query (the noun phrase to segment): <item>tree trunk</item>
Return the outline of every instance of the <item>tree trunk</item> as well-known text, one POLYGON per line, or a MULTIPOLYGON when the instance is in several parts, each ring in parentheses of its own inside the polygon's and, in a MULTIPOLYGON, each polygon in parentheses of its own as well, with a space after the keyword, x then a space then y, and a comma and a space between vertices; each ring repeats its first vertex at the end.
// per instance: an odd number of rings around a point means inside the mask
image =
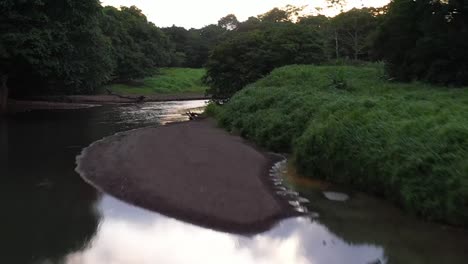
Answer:
POLYGON ((8 129, 8 124, 6 119, 4 119, 0 118, 0 175, 8 176, 7 170, 8 171, 9 158, 8 154, 9 148, 9 143, 8 138, 9 134, 8 129))
POLYGON ((335 45, 336 59, 339 59, 339 48, 338 33, 336 29, 335 30, 335 45))
POLYGON ((359 57, 359 52, 360 52, 359 48, 359 44, 358 33, 359 32, 355 31, 354 38, 354 59, 357 61, 359 57))
POLYGON ((8 75, 6 74, 2 74, 1 77, 0 96, 0 114, 5 113, 7 112, 8 100, 9 93, 7 85, 8 77, 8 75))

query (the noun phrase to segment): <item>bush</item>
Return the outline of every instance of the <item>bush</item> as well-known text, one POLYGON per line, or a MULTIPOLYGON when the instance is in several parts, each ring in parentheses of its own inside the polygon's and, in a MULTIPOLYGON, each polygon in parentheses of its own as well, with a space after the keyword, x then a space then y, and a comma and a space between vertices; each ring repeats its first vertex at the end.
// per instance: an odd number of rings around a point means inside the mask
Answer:
POLYGON ((311 29, 296 24, 288 23, 272 25, 266 29, 262 29, 239 33, 228 39, 217 46, 213 51, 206 66, 207 73, 204 79, 207 84, 211 87, 207 92, 217 98, 227 98, 231 96, 246 85, 255 81, 270 73, 274 68, 294 63, 309 64, 323 62, 325 58, 324 52, 320 42, 320 37, 319 33, 311 29))
POLYGON ((387 62, 387 72, 391 77, 401 81, 407 81, 418 80, 438 84, 463 86, 468 84, 468 55, 466 51, 468 47, 468 33, 466 29, 468 25, 468 16, 466 3, 462 1, 423 1, 393 0, 388 6, 387 14, 383 16, 383 21, 375 37, 374 50, 378 56, 387 62))
POLYGON ((288 66, 275 70, 268 76, 236 94, 227 105, 218 112, 217 117, 222 125, 231 130, 235 130, 260 145, 275 151, 292 153, 295 164, 304 175, 352 185, 364 190, 393 200, 408 210, 429 219, 464 225, 468 224, 468 148, 468 90, 450 89, 416 83, 410 84, 388 83, 379 78, 379 67, 288 66), (342 71, 342 76, 353 88, 352 92, 339 89, 330 89, 329 74, 342 71))

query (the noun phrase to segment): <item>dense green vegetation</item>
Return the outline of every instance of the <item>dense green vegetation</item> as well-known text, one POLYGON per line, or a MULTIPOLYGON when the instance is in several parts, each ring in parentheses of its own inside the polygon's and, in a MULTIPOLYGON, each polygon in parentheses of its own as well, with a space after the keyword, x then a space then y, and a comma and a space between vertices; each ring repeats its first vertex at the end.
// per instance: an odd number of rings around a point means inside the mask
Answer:
MULTIPOLYGON (((459 86, 468 85, 468 58, 466 54, 468 34, 468 6, 461 0, 438 1, 430 0, 415 1, 411 0, 393 0, 390 4, 382 8, 370 8, 354 9, 332 18, 319 15, 301 15, 301 9, 290 6, 282 9, 277 8, 257 17, 253 17, 232 26, 229 34, 216 46, 207 63, 207 83, 211 86, 210 93, 217 97, 229 97, 249 83, 259 79, 276 67, 293 63, 294 58, 302 56, 304 45, 312 44, 321 47, 315 50, 315 56, 325 55, 327 65, 335 60, 353 62, 361 60, 370 61, 385 61, 387 78, 402 81, 420 80, 430 83, 459 86), (285 30, 296 39, 279 36, 282 41, 271 41, 271 35, 263 33, 276 29, 279 25, 290 28, 285 30), (250 59, 232 54, 248 53, 253 51, 257 54, 250 59), (281 60, 286 53, 291 60, 281 60), (262 42, 273 42, 268 45, 262 46, 262 42), (242 48, 243 44, 253 48, 242 48), (300 34, 301 30, 310 34, 300 34), (274 63, 270 62, 273 57, 274 63)), ((314 63, 321 62, 315 59, 314 63)))
POLYGON ((140 10, 133 6, 129 8, 125 7, 117 8, 108 6, 103 9, 103 14, 99 16, 100 20, 100 25, 104 35, 110 42, 110 46, 111 52, 110 57, 113 63, 111 80, 125 81, 150 75, 154 72, 154 68, 164 66, 169 64, 171 60, 171 45, 168 39, 161 30, 147 20, 140 10))
POLYGON ((468 92, 464 89, 450 89, 418 83, 400 84, 384 81, 382 65, 360 67, 342 66, 289 66, 277 69, 268 76, 240 91, 223 107, 210 106, 208 111, 217 116, 223 126, 273 151, 292 153, 294 162, 304 175, 352 185, 373 193, 392 199, 409 210, 429 219, 459 224, 468 224, 468 137, 468 92))
POLYGON ((199 29, 190 29, 188 30, 184 28, 175 26, 161 29, 168 37, 174 46, 171 62, 169 66, 174 67, 181 67, 200 68, 204 66, 212 49, 225 37, 226 31, 223 27, 212 24, 199 29))
MULTIPOLYGON (((45 0, 29 1, 1 0, 0 8, 0 113, 6 111, 7 98, 41 94, 102 93, 103 86, 122 94, 140 94, 198 92, 205 90, 216 99, 234 98, 223 108, 210 107, 208 111, 215 112, 223 125, 272 150, 292 153, 298 168, 307 175, 350 184, 392 199, 409 209, 429 219, 466 224, 468 220, 467 105, 468 66, 468 5, 462 0, 393 0, 386 7, 354 9, 332 17, 304 14, 302 8, 291 6, 274 9, 241 22, 232 14, 223 17, 216 23, 196 30, 178 27, 158 28, 136 7, 102 7, 98 0, 77 0, 61 1, 45 0), (292 66, 276 69, 290 64, 314 64, 323 66, 292 66), (330 66, 341 64, 368 65, 362 67, 330 66), (408 82, 398 84, 389 81, 408 82), (166 67, 185 67, 172 69, 166 67)), ((334 4, 343 0, 328 0, 334 4)))
POLYGON ((393 0, 388 7, 388 11, 383 18, 383 23, 378 31, 374 45, 377 54, 387 62, 388 75, 401 81, 422 80, 437 84, 468 85, 468 41, 468 4, 462 0, 425 1, 393 0))
POLYGON ((100 30, 98 17, 101 9, 98 0, 70 1, 21 1, 5 0, 0 2, 0 11, 2 15, 0 19, 0 74, 2 78, 2 90, 8 96, 7 87, 12 88, 14 93, 16 87, 22 91, 36 89, 47 86, 52 90, 57 90, 63 87, 73 87, 76 91, 85 92, 109 80, 111 71, 110 47, 107 40, 100 30))
POLYGON ((375 59, 372 47, 372 41, 385 9, 365 8, 352 10, 333 18, 329 18, 322 15, 300 15, 302 8, 288 6, 282 9, 276 8, 264 14, 250 18, 243 22, 238 22, 233 15, 219 21, 229 24, 229 30, 213 50, 206 64, 207 74, 204 79, 211 89, 207 91, 216 98, 228 98, 246 85, 259 79, 278 67, 291 64, 310 64, 325 63, 336 60, 370 60, 375 59))
POLYGON ((230 96, 248 84, 260 78, 275 68, 283 65, 300 63, 303 64, 324 62, 325 58, 324 52, 320 42, 320 37, 317 31, 296 24, 290 23, 286 24, 278 23, 263 29, 239 33, 229 40, 218 45, 211 54, 210 59, 207 65, 208 71, 205 82, 213 88, 207 91, 217 97, 225 98, 230 96))
POLYGON ((161 68, 157 73, 150 77, 146 77, 140 82, 137 81, 130 84, 119 83, 110 85, 103 87, 101 93, 106 93, 105 88, 110 90, 119 94, 131 94, 146 95, 166 93, 166 94, 187 93, 187 92, 204 94, 207 88, 202 82, 202 78, 205 73, 205 69, 179 68, 161 68))
POLYGON ((1 21, 0 26, 0 73, 2 80, 0 103, 3 107, 10 91, 16 97, 29 94, 54 93, 92 93, 97 88, 110 81, 140 78, 152 73, 156 67, 170 64, 172 46, 166 36, 135 7, 117 9, 112 7, 102 8, 98 0, 72 1, 54 1, 50 0, 34 1, 18 1, 6 0, 0 2, 1 21))

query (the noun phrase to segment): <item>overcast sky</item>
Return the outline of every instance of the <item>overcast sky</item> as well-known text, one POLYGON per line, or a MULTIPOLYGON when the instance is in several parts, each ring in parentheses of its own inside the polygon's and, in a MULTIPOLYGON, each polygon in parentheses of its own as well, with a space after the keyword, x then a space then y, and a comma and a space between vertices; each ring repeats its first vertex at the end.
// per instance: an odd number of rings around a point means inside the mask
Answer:
MULTIPOLYGON (((160 27, 165 27, 175 25, 187 28, 199 28, 209 24, 217 23, 220 18, 228 14, 234 13, 241 22, 249 17, 264 13, 275 7, 282 7, 288 4, 299 6, 307 5, 311 9, 315 7, 325 7, 326 0, 163 0, 101 0, 103 5, 122 6, 129 6, 134 5, 141 9, 148 19, 160 27)), ((354 7, 367 6, 382 6, 390 1, 388 0, 348 0, 348 4, 347 9, 354 7)), ((337 10, 327 10, 323 12, 328 15, 333 15, 337 13, 337 10)))

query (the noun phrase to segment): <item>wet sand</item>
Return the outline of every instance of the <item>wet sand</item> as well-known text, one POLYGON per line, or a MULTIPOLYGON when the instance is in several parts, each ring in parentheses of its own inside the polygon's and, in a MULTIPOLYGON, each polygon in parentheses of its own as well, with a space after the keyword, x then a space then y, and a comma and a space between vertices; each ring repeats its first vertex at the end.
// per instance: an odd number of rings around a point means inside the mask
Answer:
POLYGON ((236 233, 257 233, 271 228, 278 220, 289 216, 298 215, 286 201, 274 193, 273 186, 268 178, 270 168, 280 158, 262 152, 245 142, 242 138, 232 135, 217 127, 210 118, 188 122, 176 123, 158 127, 140 129, 122 133, 106 138, 91 145, 77 159, 77 170, 84 179, 103 191, 130 203, 185 221, 219 230, 236 233))

